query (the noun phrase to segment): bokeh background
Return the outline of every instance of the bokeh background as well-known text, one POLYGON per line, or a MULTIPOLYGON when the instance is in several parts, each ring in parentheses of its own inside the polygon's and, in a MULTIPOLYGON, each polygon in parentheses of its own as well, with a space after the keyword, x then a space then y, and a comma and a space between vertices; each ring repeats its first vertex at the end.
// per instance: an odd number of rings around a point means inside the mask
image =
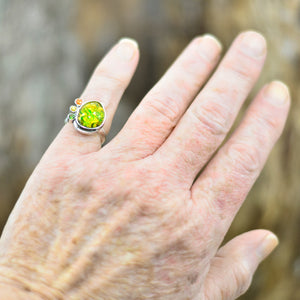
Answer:
POLYGON ((206 0, 25 0, 0 0, 0 230, 4 224, 27 179, 43 153, 60 129, 69 106, 81 92, 97 62, 118 39, 125 36, 133 37, 140 43, 141 61, 136 74, 118 109, 109 138, 116 134, 146 92, 153 85, 184 47, 194 36, 209 32, 216 35, 227 49, 234 37, 241 31, 250 28, 261 32, 267 37, 269 53, 264 70, 254 92, 267 81, 277 78, 289 83, 293 100, 291 112, 283 135, 271 155, 263 172, 238 215, 226 239, 245 231, 256 228, 269 228, 279 236, 281 243, 273 255, 259 267, 250 290, 240 299, 265 300, 300 300, 300 120, 300 0, 294 0, 206 0))

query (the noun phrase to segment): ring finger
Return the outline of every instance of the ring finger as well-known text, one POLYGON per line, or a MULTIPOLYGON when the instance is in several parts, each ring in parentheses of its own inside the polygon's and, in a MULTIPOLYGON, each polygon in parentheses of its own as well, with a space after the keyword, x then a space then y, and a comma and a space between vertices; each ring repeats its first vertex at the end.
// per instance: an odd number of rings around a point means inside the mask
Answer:
POLYGON ((215 38, 209 35, 205 35, 194 39, 190 43, 158 82, 147 94, 138 106, 114 141, 113 147, 121 152, 126 154, 126 160, 138 159, 147 157, 156 151, 170 134, 180 118, 194 98, 204 83, 219 60, 221 49, 221 45, 215 38))

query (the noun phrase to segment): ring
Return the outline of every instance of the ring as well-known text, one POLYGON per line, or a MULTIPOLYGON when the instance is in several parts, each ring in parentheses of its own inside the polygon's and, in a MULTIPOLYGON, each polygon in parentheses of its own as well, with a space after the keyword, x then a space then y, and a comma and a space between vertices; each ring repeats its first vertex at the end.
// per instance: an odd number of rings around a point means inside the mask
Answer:
POLYGON ((65 119, 65 123, 72 122, 76 130, 84 134, 91 134, 99 131, 103 126, 105 122, 106 116, 106 112, 104 106, 101 102, 94 100, 83 103, 82 99, 78 98, 74 100, 75 104, 70 106, 69 113, 65 119))

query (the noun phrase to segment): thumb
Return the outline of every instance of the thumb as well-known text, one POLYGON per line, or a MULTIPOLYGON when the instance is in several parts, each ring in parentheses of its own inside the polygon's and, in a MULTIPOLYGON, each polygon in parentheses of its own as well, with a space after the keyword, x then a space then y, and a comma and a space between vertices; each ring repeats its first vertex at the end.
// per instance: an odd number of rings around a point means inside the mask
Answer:
POLYGON ((273 250, 278 244, 278 239, 274 234, 266 230, 254 230, 240 235, 231 240, 224 246, 219 249, 215 257, 212 259, 210 268, 204 284, 203 295, 200 299, 211 300, 226 300, 235 299, 247 291, 250 285, 254 272, 263 259, 265 259, 273 250))

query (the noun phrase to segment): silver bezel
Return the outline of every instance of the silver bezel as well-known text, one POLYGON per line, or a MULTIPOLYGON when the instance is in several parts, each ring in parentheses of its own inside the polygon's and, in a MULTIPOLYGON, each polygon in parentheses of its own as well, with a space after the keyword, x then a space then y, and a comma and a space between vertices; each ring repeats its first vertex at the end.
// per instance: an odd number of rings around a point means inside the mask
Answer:
POLYGON ((96 100, 93 100, 83 103, 79 106, 77 106, 77 109, 74 121, 73 122, 75 129, 84 134, 92 134, 98 131, 104 126, 106 118, 106 111, 104 106, 102 102, 96 100), (97 127, 93 128, 89 128, 84 126, 79 123, 78 119, 78 115, 81 108, 83 106, 91 102, 98 102, 102 107, 104 111, 104 118, 101 124, 97 127))

